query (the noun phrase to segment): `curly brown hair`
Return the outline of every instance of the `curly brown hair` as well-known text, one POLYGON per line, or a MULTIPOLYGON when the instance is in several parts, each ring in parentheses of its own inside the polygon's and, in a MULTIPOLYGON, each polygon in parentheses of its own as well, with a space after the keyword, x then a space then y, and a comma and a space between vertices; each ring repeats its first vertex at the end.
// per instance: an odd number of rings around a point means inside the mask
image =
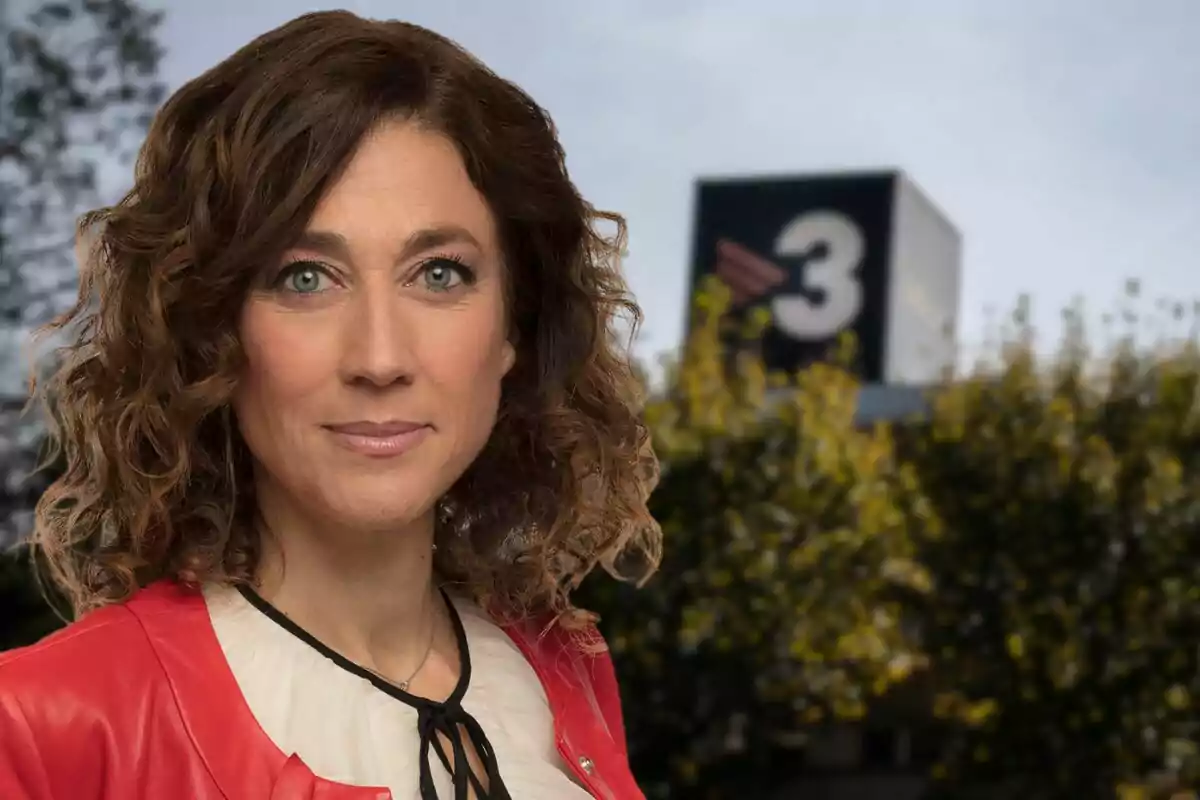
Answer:
POLYGON ((38 503, 33 539, 53 580, 79 613, 122 600, 154 579, 233 582, 251 579, 259 556, 249 453, 231 421, 230 398, 243 364, 236 323, 257 265, 279 258, 301 232, 319 200, 345 167, 365 135, 387 118, 413 119, 455 141, 472 181, 496 214, 505 256, 516 365, 505 379, 497 424, 483 453, 449 493, 437 533, 436 571, 491 606, 513 614, 549 613, 574 628, 591 617, 570 604, 570 591, 598 564, 616 577, 644 579, 658 566, 662 534, 645 507, 659 472, 640 413, 641 385, 618 328, 641 317, 619 273, 625 222, 586 203, 570 180, 552 122, 542 107, 449 40, 410 23, 362 19, 345 11, 307 14, 257 39, 174 94, 157 114, 140 154, 133 188, 118 204, 89 213, 79 223, 85 249, 78 302, 48 330, 68 338, 56 370, 39 386, 63 471, 38 503), (615 224, 616 234, 602 235, 598 224, 615 224))

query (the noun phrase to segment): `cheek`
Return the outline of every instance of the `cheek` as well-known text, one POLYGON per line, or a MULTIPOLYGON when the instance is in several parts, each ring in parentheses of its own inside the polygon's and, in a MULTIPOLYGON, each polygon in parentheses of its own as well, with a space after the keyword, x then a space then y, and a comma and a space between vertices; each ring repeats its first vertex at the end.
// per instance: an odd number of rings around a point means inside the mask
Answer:
POLYGON ((252 307, 244 314, 240 333, 246 360, 235 403, 247 412, 270 410, 272 415, 286 412, 289 406, 301 403, 310 395, 318 391, 328 379, 331 369, 321 347, 322 337, 314 335, 314 325, 298 316, 252 307))
POLYGON ((511 366, 512 357, 502 316, 495 313, 480 313, 445 321, 449 324, 439 326, 442 334, 435 339, 423 342, 425 374, 444 389, 467 395, 478 394, 478 402, 484 402, 498 387, 501 379, 511 366))

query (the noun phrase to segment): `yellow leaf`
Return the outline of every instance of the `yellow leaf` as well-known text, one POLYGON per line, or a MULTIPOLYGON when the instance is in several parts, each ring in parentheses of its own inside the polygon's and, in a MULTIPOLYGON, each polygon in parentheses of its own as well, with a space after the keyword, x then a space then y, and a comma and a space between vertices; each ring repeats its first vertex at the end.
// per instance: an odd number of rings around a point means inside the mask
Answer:
POLYGON ((1190 693, 1186 687, 1178 684, 1170 687, 1165 694, 1165 699, 1168 706, 1173 710, 1180 711, 1187 709, 1191 705, 1190 693))
POLYGON ((1006 642, 1007 649, 1010 655, 1015 659, 1021 659, 1025 651, 1023 638, 1018 633, 1012 633, 1007 637, 1006 642))

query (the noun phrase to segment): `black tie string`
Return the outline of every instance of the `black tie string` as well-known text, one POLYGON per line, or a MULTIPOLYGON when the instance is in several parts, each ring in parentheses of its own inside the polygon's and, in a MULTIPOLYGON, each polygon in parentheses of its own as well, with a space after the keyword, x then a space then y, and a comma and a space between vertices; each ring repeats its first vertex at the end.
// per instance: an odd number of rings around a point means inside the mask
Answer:
POLYGON ((423 703, 418 708, 418 727, 420 735, 420 791, 422 800, 438 800, 431 769, 431 748, 453 780, 454 800, 467 800, 469 788, 473 788, 479 800, 512 800, 500 777, 494 750, 478 722, 459 705, 423 703), (475 774, 468 759, 462 734, 463 730, 483 767, 485 781, 475 774), (451 754, 446 752, 442 735, 451 743, 451 754))
POLYGON ((474 789, 477 800, 513 800, 502 780, 494 750, 481 725, 461 706, 471 678, 471 662, 466 634, 456 608, 443 590, 442 595, 454 629, 460 660, 460 677, 455 689, 443 703, 413 695, 344 657, 314 637, 269 603, 248 586, 238 585, 239 592, 258 610, 341 668, 369 682, 382 692, 417 710, 419 741, 419 787, 421 800, 448 800, 438 797, 432 773, 431 757, 434 753, 452 779, 455 800, 468 800, 470 790, 474 789), (483 767, 483 776, 476 775, 467 754, 463 732, 483 767), (451 752, 447 753, 443 737, 450 742, 451 752))

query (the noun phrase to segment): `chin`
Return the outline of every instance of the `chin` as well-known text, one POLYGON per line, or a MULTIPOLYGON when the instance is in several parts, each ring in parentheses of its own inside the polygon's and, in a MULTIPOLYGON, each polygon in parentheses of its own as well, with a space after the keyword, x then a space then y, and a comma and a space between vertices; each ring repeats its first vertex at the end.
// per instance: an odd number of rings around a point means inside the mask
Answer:
POLYGON ((392 499, 371 503, 368 499, 354 506, 329 506, 324 516, 339 527, 350 529, 374 530, 403 528, 431 512, 432 506, 412 504, 398 504, 392 499))
POLYGON ((310 499, 315 502, 319 516, 340 527, 377 529, 401 527, 425 516, 433 509, 438 495, 432 492, 408 491, 397 487, 393 481, 381 486, 364 485, 360 481, 356 486, 349 486, 339 491, 325 491, 310 499))

